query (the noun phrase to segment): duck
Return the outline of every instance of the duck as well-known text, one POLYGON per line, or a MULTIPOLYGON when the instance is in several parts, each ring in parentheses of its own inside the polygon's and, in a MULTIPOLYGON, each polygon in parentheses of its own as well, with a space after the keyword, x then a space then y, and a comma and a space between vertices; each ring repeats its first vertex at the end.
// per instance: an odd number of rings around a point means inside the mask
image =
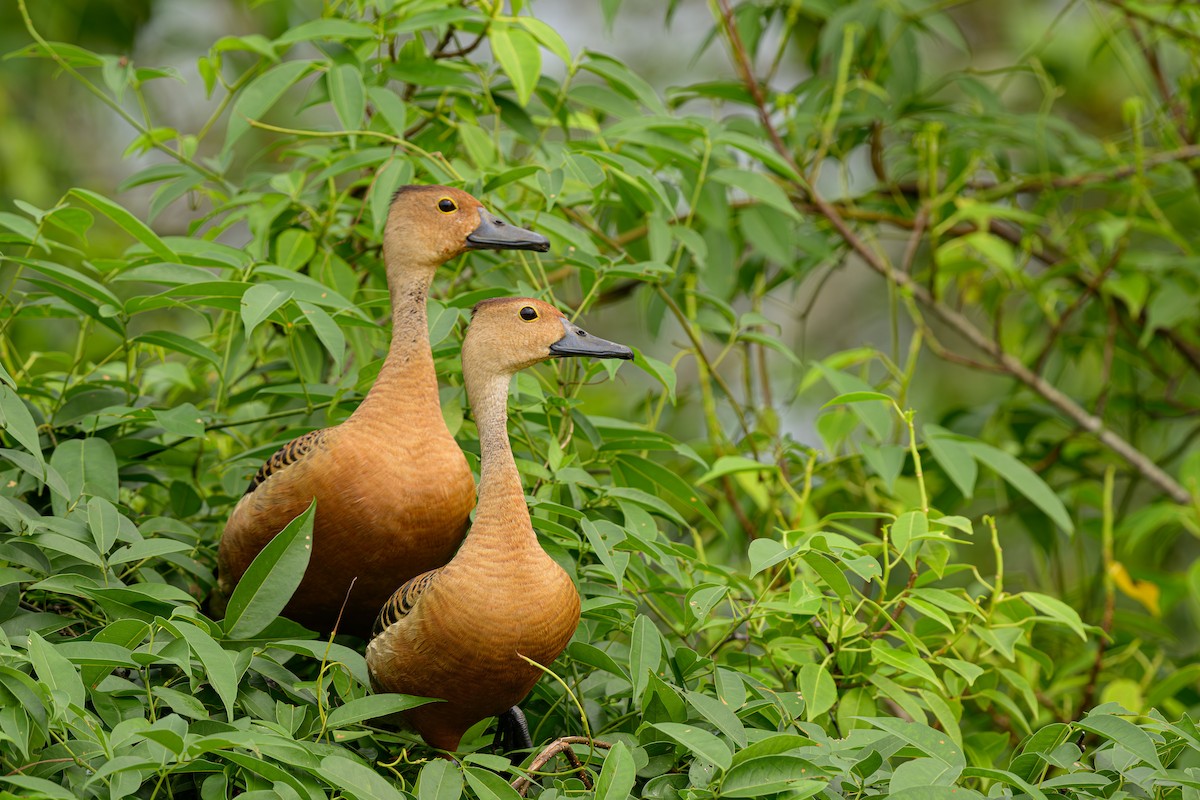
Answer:
MULTIPOLYGON (((478 430, 481 473, 475 518, 461 547, 449 563, 405 582, 381 608, 365 657, 373 689, 441 700, 401 712, 402 722, 415 729, 429 746, 449 753, 457 750, 467 729, 493 715, 524 728, 519 706, 544 672, 525 658, 549 668, 571 639, 579 622, 580 600, 571 576, 543 550, 534 531, 507 430, 507 401, 510 379, 520 370, 549 359, 567 357, 633 359, 631 348, 587 334, 550 304, 530 298, 496 298, 476 304, 462 345, 462 367, 469 404, 478 430)), ((515 735, 529 747, 527 731, 515 735)))
POLYGON ((427 326, 426 299, 435 272, 442 264, 471 250, 510 250, 549 251, 549 241, 539 233, 506 223, 465 191, 435 184, 400 187, 391 202, 383 234, 383 255, 392 308, 392 338, 377 378, 357 409, 339 425, 315 430, 288 442, 261 466, 229 516, 218 546, 218 584, 212 606, 219 615, 235 586, 265 545, 316 498, 311 555, 305 575, 281 615, 322 634, 337 632, 368 638, 377 613, 401 582, 447 563, 462 541, 476 496, 473 474, 443 419, 427 326))

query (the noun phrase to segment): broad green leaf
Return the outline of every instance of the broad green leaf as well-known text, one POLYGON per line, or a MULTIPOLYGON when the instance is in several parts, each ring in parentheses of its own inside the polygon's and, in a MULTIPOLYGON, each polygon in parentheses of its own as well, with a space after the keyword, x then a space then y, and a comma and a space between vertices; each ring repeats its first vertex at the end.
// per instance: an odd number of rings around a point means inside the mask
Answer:
POLYGON ((728 770, 732 762, 732 753, 729 747, 718 737, 704 730, 690 725, 664 722, 653 726, 683 746, 691 753, 712 763, 722 770, 728 770))
POLYGON ((98 193, 83 189, 75 188, 68 193, 86 202, 148 248, 163 261, 172 262, 180 261, 178 255, 162 241, 158 235, 144 223, 120 205, 98 193))
POLYGON ((223 628, 230 639, 249 638, 259 633, 279 615, 299 585, 307 568, 311 554, 313 521, 316 505, 315 497, 306 510, 294 519, 259 552, 243 575, 229 598, 223 628))
POLYGON ((241 316, 248 340, 258 325, 294 296, 292 291, 281 289, 276 283, 256 284, 247 289, 241 300, 241 316))
POLYGON ((313 236, 308 230, 293 227, 282 231, 275 239, 275 259, 277 264, 285 269, 297 271, 310 261, 316 250, 316 243, 313 236))
POLYGON ((312 327, 322 345, 330 355, 334 363, 333 369, 335 374, 342 371, 345 354, 346 341, 345 336, 341 329, 331 316, 323 309, 318 306, 302 301, 298 301, 297 305, 304 317, 312 327))
POLYGON ((992 469, 1014 488, 1050 517, 1052 521, 1068 534, 1073 534, 1074 528, 1070 516, 1062 501, 1046 483, 1034 471, 1014 457, 996 447, 980 442, 973 441, 961 443, 981 464, 992 469))
POLYGON ((238 678, 232 655, 226 651, 206 632, 195 625, 181 620, 172 622, 172 627, 188 644, 204 668, 203 677, 215 690, 223 703, 226 716, 231 721, 234 717, 234 705, 238 692, 238 678))
POLYGON ((342 64, 332 68, 326 75, 326 81, 331 100, 339 119, 346 130, 359 130, 362 126, 362 121, 366 103, 366 96, 362 76, 358 68, 350 64, 342 64))
POLYGON ((968 449, 948 431, 935 425, 925 425, 922 429, 926 444, 937 462, 967 499, 972 498, 977 476, 978 467, 975 460, 968 449))
POLYGON ((37 427, 32 415, 18 394, 7 385, 0 385, 0 427, 14 440, 32 454, 39 463, 44 463, 37 427))
MULTIPOLYGON (((248 84, 240 93, 234 102, 230 112, 223 152, 228 154, 235 144, 251 127, 251 121, 258 121, 311 67, 313 63, 306 61, 286 61, 271 68, 248 84)), ((169 262, 178 258, 167 258, 169 262)))
POLYGON ((629 797, 636 778, 636 766, 632 755, 624 742, 618 741, 612 745, 605 758, 602 769, 595 785, 594 800, 625 800, 629 797))
POLYGON ((798 672, 797 685, 805 702, 805 719, 810 722, 823 717, 828 710, 837 702, 837 690, 833 679, 829 672, 823 665, 811 663, 802 666, 798 672))
POLYGON ((793 218, 799 218, 798 213, 785 192, 779 184, 764 174, 743 169, 725 168, 715 170, 709 175, 710 179, 739 190, 752 200, 760 201, 780 211, 793 218))
MULTIPOLYGON (((393 90, 383 87, 371 86, 366 89, 368 100, 374 105, 375 109, 387 124, 393 134, 398 137, 404 137, 407 124, 407 109, 402 99, 393 90)), ((406 160, 401 162, 411 168, 411 163, 406 160)))
POLYGON ((379 717, 383 717, 432 702, 438 701, 425 698, 396 694, 374 694, 352 700, 332 710, 326 718, 325 725, 326 729, 333 729, 379 717))
POLYGON ((1076 727, 1112 741, 1156 769, 1163 770, 1163 765, 1157 751, 1153 740, 1147 732, 1130 721, 1117 716, 1102 714, 1091 714, 1074 723, 1076 727))
POLYGON ((943 733, 933 729, 923 723, 892 718, 873 718, 869 720, 872 725, 896 736, 925 754, 955 769, 962 769, 965 765, 965 757, 963 751, 943 733))
POLYGON ((48 643, 36 632, 30 631, 28 635, 29 657, 39 681, 56 693, 61 693, 66 702, 83 709, 86 699, 86 692, 78 672, 73 664, 52 645, 48 643))
POLYGON ((808 797, 814 794, 811 790, 824 788, 828 782, 813 779, 822 773, 820 768, 804 758, 792 755, 766 755, 741 762, 732 767, 721 783, 720 796, 732 798, 760 798, 786 791, 786 797, 808 797))
POLYGON ((541 54, 537 42, 531 34, 524 30, 504 23, 497 22, 488 29, 488 38, 494 56, 512 82, 520 105, 524 106, 529 103, 541 72, 541 54))
POLYGON ((308 21, 290 28, 283 34, 274 40, 274 46, 285 47, 300 42, 321 39, 333 41, 376 38, 376 31, 369 25, 340 18, 325 18, 308 21))
POLYGON ((778 471, 778 466, 774 464, 766 464, 740 456, 722 456, 715 462, 710 470, 695 481, 699 484, 703 484, 725 475, 742 472, 755 471, 778 471))
POLYGON ((120 521, 119 513, 113 504, 103 497, 92 497, 88 502, 87 507, 88 523, 99 552, 103 554, 108 552, 114 544, 119 533, 120 521))
POLYGON ((84 494, 103 498, 113 502, 118 502, 119 477, 116 458, 109 442, 100 438, 90 437, 83 439, 70 439, 59 444, 51 456, 49 463, 65 480, 72 500, 84 494))
POLYGON ((347 757, 328 755, 320 761, 319 774, 341 793, 347 795, 355 800, 404 800, 405 796, 382 776, 370 768, 347 757))
POLYGON ((734 711, 721 700, 699 692, 686 692, 687 700, 705 719, 740 747, 744 747, 747 742, 747 735, 744 726, 734 711))
POLYGON ((494 772, 478 767, 466 767, 464 771, 465 778, 471 789, 479 800, 520 800, 520 795, 502 778, 494 772))
POLYGON ((1077 611, 1059 599, 1043 594, 1032 592, 1024 592, 1019 596, 1024 600, 1047 616, 1065 625, 1078 635, 1083 641, 1087 641, 1087 634, 1084 624, 1077 611))
POLYGON ((631 638, 629 655, 630 675, 634 683, 634 694, 640 696, 647 680, 647 672, 658 673, 662 657, 661 635, 647 616, 639 615, 635 621, 631 638))
POLYGON ((895 667, 900 670, 902 674, 911 674, 922 678, 938 690, 944 691, 944 687, 926 661, 914 654, 891 647, 879 640, 871 643, 872 656, 875 661, 895 667))
POLYGON ((211 349, 193 340, 179 334, 169 331, 153 331, 136 336, 132 341, 165 348, 206 361, 218 371, 221 365, 220 357, 211 349))
POLYGON ((463 791, 463 776, 459 769, 449 761, 442 759, 431 759, 421 768, 416 789, 416 800, 459 800, 463 791))

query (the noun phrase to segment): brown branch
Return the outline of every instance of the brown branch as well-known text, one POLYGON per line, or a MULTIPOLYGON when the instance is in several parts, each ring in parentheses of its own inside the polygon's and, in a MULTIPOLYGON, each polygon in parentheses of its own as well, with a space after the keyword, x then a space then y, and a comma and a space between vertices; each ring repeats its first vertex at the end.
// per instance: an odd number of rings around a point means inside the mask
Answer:
MULTIPOLYGON (((926 288, 888 263, 853 230, 835 207, 812 186, 799 186, 819 213, 824 217, 853 251, 871 268, 894 283, 970 343, 986 354, 999 366, 1132 465, 1134 469, 1179 504, 1191 504, 1192 498, 1190 492, 1143 453, 1115 432, 1105 427, 1103 420, 1089 413, 1071 398, 1046 381, 981 331, 963 314, 934 299, 926 288)), ((723 11, 725 32, 734 52, 739 71, 755 102, 760 120, 776 150, 795 169, 797 176, 803 173, 775 129, 761 92, 753 75, 747 53, 733 22, 728 0, 718 0, 723 11)), ((1200 147, 1194 149, 1194 157, 1200 157, 1200 147)), ((1132 169, 1137 172, 1143 165, 1136 165, 1132 169)))
MULTIPOLYGON (((602 749, 611 749, 611 744, 598 740, 594 740, 581 736, 568 736, 557 739, 541 751, 532 761, 526 771, 532 773, 540 769, 559 754, 563 754, 570 762, 573 771, 578 771, 580 779, 588 791, 592 788, 590 780, 583 765, 570 747, 574 744, 584 744, 602 749)), ((523 798, 532 784, 532 780, 526 776, 520 776, 510 784, 523 798)))

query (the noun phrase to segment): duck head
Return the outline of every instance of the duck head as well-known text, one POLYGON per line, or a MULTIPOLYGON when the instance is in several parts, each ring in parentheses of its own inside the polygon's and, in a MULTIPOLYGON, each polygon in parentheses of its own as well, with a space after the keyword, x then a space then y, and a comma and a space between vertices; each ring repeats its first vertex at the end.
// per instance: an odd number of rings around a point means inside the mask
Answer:
POLYGON ((529 298, 496 298, 477 303, 463 345, 464 369, 484 369, 496 375, 510 375, 528 366, 554 358, 574 357, 612 358, 630 360, 634 357, 630 347, 593 336, 572 322, 555 307, 542 301, 529 298))
POLYGON ((542 235, 507 223, 489 211, 475 198, 462 190, 438 185, 410 185, 399 188, 392 201, 384 234, 384 257, 389 269, 421 267, 433 270, 445 262, 470 250, 528 250, 547 252, 550 242, 542 235))

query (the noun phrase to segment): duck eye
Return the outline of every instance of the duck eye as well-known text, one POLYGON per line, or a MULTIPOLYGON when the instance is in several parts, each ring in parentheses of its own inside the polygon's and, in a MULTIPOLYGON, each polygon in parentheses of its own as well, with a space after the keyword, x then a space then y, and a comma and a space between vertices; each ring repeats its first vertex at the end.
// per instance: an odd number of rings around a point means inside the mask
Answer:
POLYGON ((438 201, 438 209, 444 213, 453 213, 458 208, 455 202, 449 198, 443 198, 438 201))
POLYGON ((538 312, 532 307, 526 306, 521 309, 519 313, 522 319, 526 321, 532 321, 538 319, 538 312))

